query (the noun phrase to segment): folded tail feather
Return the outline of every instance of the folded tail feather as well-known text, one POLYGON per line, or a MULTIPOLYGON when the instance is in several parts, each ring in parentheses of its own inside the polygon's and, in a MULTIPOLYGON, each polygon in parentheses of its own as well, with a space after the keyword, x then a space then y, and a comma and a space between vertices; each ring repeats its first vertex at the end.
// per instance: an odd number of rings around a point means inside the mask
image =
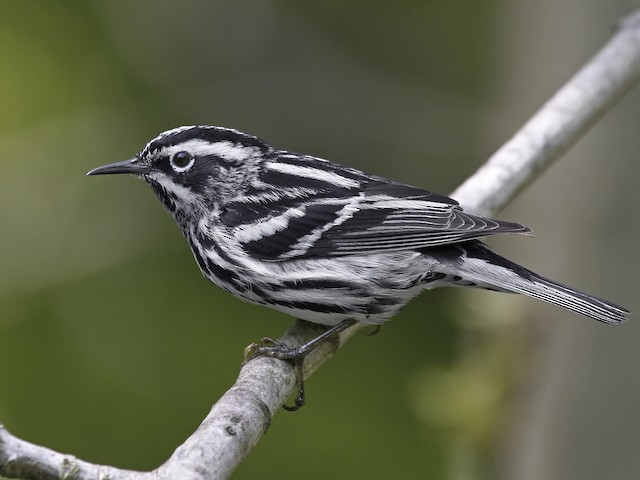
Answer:
MULTIPOLYGON (((460 254, 454 261, 458 270, 466 273, 462 278, 472 281, 481 287, 522 294, 556 305, 607 324, 618 324, 625 321, 631 312, 620 306, 600 298, 585 293, 543 277, 493 252, 485 245, 479 241, 471 241, 458 246, 460 254)), ((448 260, 452 260, 449 251, 448 260)))

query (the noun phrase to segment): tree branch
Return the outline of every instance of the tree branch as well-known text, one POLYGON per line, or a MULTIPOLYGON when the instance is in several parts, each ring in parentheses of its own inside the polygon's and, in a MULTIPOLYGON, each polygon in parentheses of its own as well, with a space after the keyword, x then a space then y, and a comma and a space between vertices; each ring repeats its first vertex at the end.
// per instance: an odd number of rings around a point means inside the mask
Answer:
POLYGON ((640 74, 640 9, 619 21, 617 31, 605 46, 549 100, 543 106, 522 128, 451 195, 468 211, 480 215, 491 216, 506 206, 519 192, 536 178, 584 134, 619 99, 636 83, 640 74))
MULTIPOLYGON (((185 441, 162 466, 151 472, 137 472, 96 465, 18 439, 0 426, 0 475, 11 478, 34 479, 72 478, 77 479, 183 479, 227 479, 257 443, 268 428, 274 414, 280 409, 295 386, 294 370, 288 363, 265 357, 260 357, 243 366, 237 381, 215 405, 194 434, 185 441)), ((473 175, 452 194, 468 211, 484 215, 492 215, 502 208, 523 188, 559 157, 636 82, 640 74, 640 9, 621 21, 617 31, 607 44, 502 147, 473 175)), ((305 362, 305 376, 309 376, 335 353, 359 328, 355 326, 341 334, 339 339, 322 345, 308 356, 305 362)), ((322 327, 297 320, 279 340, 292 346, 314 338, 322 327)))

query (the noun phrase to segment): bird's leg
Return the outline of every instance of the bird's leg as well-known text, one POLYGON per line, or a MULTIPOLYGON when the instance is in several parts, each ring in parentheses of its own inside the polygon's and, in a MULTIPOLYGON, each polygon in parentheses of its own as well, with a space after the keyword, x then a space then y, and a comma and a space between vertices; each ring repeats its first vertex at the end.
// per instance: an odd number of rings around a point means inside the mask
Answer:
POLYGON ((291 362, 294 368, 298 390, 295 402, 293 406, 283 406, 284 409, 290 411, 296 411, 305 404, 304 376, 303 365, 305 357, 326 340, 333 337, 357 323, 357 320, 346 319, 309 341, 296 347, 291 347, 267 337, 263 338, 259 343, 253 343, 246 348, 244 354, 246 362, 263 355, 291 362))

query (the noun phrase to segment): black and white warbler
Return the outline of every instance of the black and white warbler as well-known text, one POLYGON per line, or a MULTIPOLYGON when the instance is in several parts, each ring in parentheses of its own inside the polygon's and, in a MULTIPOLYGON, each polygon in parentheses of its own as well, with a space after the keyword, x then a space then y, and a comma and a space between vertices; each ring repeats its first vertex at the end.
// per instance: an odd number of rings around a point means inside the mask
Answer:
POLYGON ((320 337, 292 350, 279 345, 253 347, 254 353, 298 360, 299 396, 295 407, 302 405, 301 360, 319 341, 358 322, 380 326, 422 290, 446 286, 468 286, 522 294, 554 304, 605 323, 620 324, 630 312, 621 307, 547 279, 492 252, 479 238, 500 233, 530 234, 531 230, 523 225, 466 214, 451 198, 306 155, 276 149, 256 137, 226 128, 207 126, 189 126, 168 130, 151 141, 133 159, 96 168, 87 175, 130 173, 144 178, 179 225, 204 276, 218 286, 247 301, 271 307, 306 321, 333 327, 320 337))

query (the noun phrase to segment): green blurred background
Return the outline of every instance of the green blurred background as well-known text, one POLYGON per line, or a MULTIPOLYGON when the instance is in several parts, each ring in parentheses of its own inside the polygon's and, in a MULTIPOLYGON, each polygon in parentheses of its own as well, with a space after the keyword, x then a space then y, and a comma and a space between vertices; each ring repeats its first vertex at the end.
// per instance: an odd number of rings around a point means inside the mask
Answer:
MULTIPOLYGON (((202 1, 1 1, 0 34, 0 423, 22 438, 93 461, 133 469, 152 469, 192 432, 237 374, 245 345, 265 335, 278 336, 292 321, 286 316, 240 302, 203 280, 176 226, 144 184, 131 178, 85 178, 83 173, 96 166, 130 157, 159 132, 182 124, 219 124, 251 132, 282 148, 310 153, 444 193, 450 192, 514 132, 608 37, 616 20, 637 5, 631 1, 571 0, 559 3, 508 0, 300 1, 288 0, 202 1)), ((327 478, 532 479, 637 479, 640 475, 640 387, 638 375, 640 328, 636 319, 622 328, 608 328, 531 300, 486 292, 448 290, 427 293, 412 303, 376 337, 357 337, 308 382, 308 406, 296 414, 278 413, 267 434, 233 478, 323 479, 327 478)), ((557 165, 500 215, 533 226, 538 239, 507 238, 492 243, 511 257, 546 274, 639 311, 637 279, 640 267, 637 253, 640 93, 634 90, 557 165)))

